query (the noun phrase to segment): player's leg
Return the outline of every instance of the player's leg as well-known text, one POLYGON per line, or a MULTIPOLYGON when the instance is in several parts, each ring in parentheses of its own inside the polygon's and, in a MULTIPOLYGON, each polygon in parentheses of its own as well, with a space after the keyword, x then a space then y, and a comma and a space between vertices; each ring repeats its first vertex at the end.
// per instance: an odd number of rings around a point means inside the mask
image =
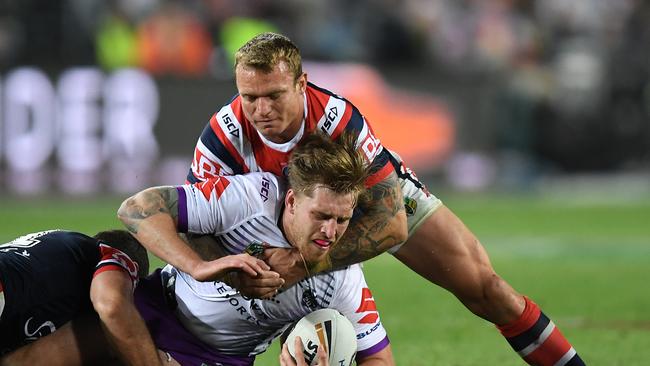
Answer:
POLYGON ((411 269, 430 281, 450 291, 470 310, 477 315, 496 324, 506 324, 516 319, 524 310, 524 299, 494 272, 487 254, 478 240, 446 206, 441 206, 425 220, 408 240, 394 255, 411 269))
POLYGON ((411 171, 400 164, 398 155, 394 154, 402 184, 409 230, 409 238, 405 244, 390 251, 410 268, 430 281, 443 287, 451 292, 473 313, 495 324, 514 349, 529 363, 539 365, 583 365, 582 361, 568 342, 555 326, 540 310, 534 302, 519 294, 505 281, 495 273, 486 251, 475 236, 452 211, 447 208, 420 183, 411 171))
POLYGON ((502 334, 517 353, 529 363, 535 365, 585 365, 574 349, 554 324, 539 308, 534 302, 519 294, 505 281, 494 272, 486 252, 478 240, 456 216, 446 206, 441 206, 431 215, 422 224, 408 240, 395 254, 398 259, 427 279, 449 290, 469 309, 477 315, 497 325, 502 334))

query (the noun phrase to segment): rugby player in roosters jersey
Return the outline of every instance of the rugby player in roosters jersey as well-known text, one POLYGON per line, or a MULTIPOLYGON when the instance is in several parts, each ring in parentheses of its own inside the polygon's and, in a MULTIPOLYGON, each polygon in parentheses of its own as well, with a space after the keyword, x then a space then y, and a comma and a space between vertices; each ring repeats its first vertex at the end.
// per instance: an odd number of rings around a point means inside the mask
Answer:
POLYGON ((121 230, 103 231, 91 237, 76 232, 52 230, 22 236, 0 247, 0 347, 0 365, 73 365, 114 363, 115 351, 120 359, 130 365, 160 365, 158 353, 144 323, 133 303, 133 292, 139 277, 147 274, 149 265, 146 251, 128 232, 121 230))
MULTIPOLYGON (((260 170, 280 174, 292 150, 304 135, 320 129, 335 138, 344 130, 358 133, 358 145, 376 172, 368 182, 374 201, 360 208, 363 214, 355 218, 338 246, 332 249, 324 260, 309 264, 312 273, 363 261, 388 250, 410 268, 432 282, 450 291, 474 314, 495 324, 516 352, 528 363, 538 365, 583 365, 581 358, 555 325, 533 301, 517 292, 495 272, 487 254, 477 238, 452 211, 427 191, 396 154, 383 147, 360 112, 345 99, 307 82, 307 76, 302 70, 299 50, 289 39, 279 34, 265 33, 252 38, 236 53, 235 74, 238 95, 214 115, 197 142, 188 181, 196 182, 220 175, 238 174, 260 170)), ((269 249, 265 259, 282 278, 255 278, 253 282, 244 277, 240 282, 250 283, 249 290, 241 283, 241 290, 253 295, 269 291, 260 287, 277 285, 285 281, 288 286, 307 275, 295 250, 269 249)), ((173 261, 173 256, 163 258, 173 261)))

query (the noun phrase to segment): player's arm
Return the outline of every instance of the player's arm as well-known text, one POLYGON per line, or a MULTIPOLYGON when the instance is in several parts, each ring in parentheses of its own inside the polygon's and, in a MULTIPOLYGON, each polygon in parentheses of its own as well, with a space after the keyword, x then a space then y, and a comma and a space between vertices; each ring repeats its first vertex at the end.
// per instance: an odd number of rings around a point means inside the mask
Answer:
POLYGON ((361 358, 357 358, 357 366, 394 366, 395 364, 390 344, 384 348, 380 351, 371 355, 361 358))
POLYGON ((227 272, 233 270, 242 270, 253 276, 269 268, 264 262, 246 254, 228 256, 210 261, 205 261, 178 236, 179 196, 175 187, 165 186, 146 189, 125 200, 118 211, 118 217, 142 245, 162 260, 189 274, 196 279, 202 281, 219 279, 227 272))
POLYGON ((99 316, 106 338, 123 361, 129 365, 162 365, 157 350, 145 324, 133 302, 133 294, 132 281, 124 271, 108 270, 96 274, 91 284, 90 297, 94 308, 99 316))

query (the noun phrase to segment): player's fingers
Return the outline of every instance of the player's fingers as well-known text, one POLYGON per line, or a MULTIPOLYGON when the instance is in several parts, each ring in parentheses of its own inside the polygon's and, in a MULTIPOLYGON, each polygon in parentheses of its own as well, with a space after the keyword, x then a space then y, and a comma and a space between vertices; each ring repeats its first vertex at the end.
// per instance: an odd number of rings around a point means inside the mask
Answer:
POLYGON ((257 272, 267 271, 271 269, 269 265, 263 261, 246 253, 242 253, 244 254, 237 255, 236 257, 243 262, 246 263, 257 272))
POLYGON ((251 277, 255 277, 259 274, 258 273, 262 272, 262 269, 257 266, 254 265, 244 261, 240 263, 240 269, 251 276, 251 277))
POLYGON ((287 343, 283 343, 282 349, 281 353, 279 357, 280 363, 281 366, 294 366, 296 365, 291 356, 288 349, 287 343))
MULTIPOLYGON (((265 271, 270 271, 271 269, 271 268, 267 263, 262 260, 256 258, 256 262, 261 269, 265 271)), ((278 275, 279 277, 279 274, 278 275)))
POLYGON ((280 278, 252 278, 242 274, 240 277, 240 282, 241 286, 253 289, 260 289, 260 290, 268 288, 269 289, 280 289, 284 283, 284 280, 280 278))
POLYGON ((317 354, 318 363, 316 364, 319 366, 329 366, 328 360, 328 356, 323 346, 319 345, 318 347, 317 354))
POLYGON ((294 354, 298 356, 295 359, 296 365, 299 366, 307 366, 307 365, 303 356, 302 358, 303 352, 303 344, 301 338, 297 335, 294 339, 294 354))

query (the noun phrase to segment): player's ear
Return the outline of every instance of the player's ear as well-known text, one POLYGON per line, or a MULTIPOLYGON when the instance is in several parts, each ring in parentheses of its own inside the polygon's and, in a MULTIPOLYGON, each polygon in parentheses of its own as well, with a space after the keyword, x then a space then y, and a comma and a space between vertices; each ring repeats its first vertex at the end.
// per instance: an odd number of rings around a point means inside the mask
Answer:
POLYGON ((296 196, 292 188, 288 189, 286 194, 285 197, 285 210, 292 214, 295 214, 296 196))
POLYGON ((297 82, 297 86, 299 90, 300 93, 303 94, 305 93, 307 85, 307 73, 303 72, 302 75, 299 76, 297 82))

